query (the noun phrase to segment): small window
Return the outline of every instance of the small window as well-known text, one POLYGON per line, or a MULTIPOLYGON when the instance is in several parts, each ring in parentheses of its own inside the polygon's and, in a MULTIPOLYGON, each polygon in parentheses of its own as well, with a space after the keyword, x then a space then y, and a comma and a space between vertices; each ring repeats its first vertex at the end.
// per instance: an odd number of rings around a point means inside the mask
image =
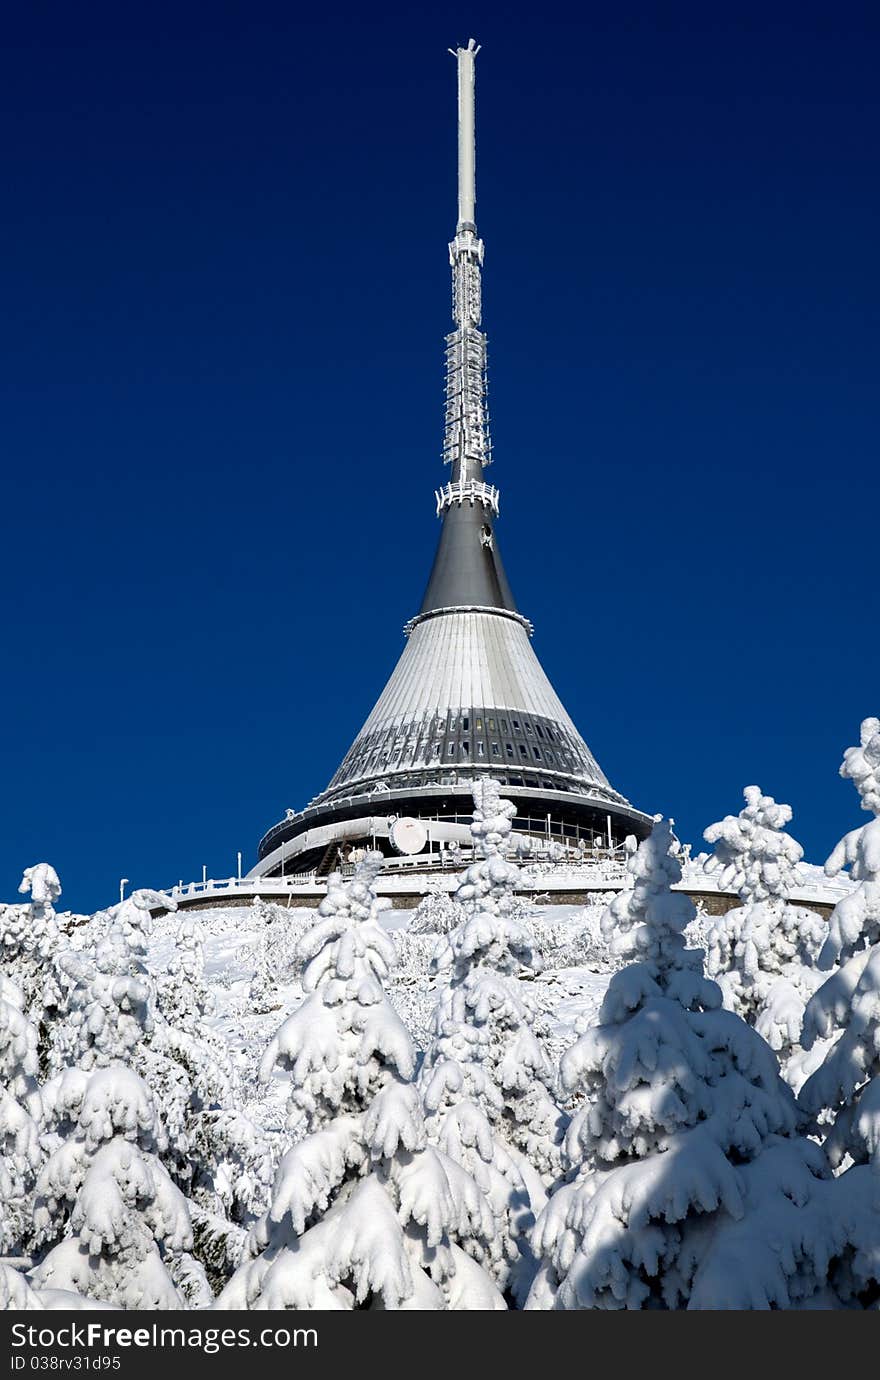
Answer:
POLYGON ((478 757, 485 757, 485 745, 483 741, 480 741, 477 746, 478 757))
POLYGON ((495 731, 495 718, 488 718, 488 726, 490 733, 495 731))
POLYGON ((514 732, 519 732, 520 728, 520 724, 518 719, 513 719, 512 722, 514 732))
POLYGON ((449 732, 455 731, 457 724, 457 716, 453 715, 450 719, 449 724, 449 732))
POLYGON ((469 716, 464 716, 462 719, 462 731, 469 731, 469 716))
POLYGON ((504 717, 500 721, 500 726, 502 734, 506 734, 508 730, 508 726, 507 721, 504 717))
POLYGON ((533 736, 533 730, 532 726, 530 722, 525 722, 525 728, 526 732, 529 736, 533 736))
POLYGON ((461 747, 462 751, 462 755, 466 756, 469 755, 469 742, 465 740, 466 741, 462 741, 461 747))
POLYGON ((543 730, 540 724, 536 724, 536 731, 539 738, 543 740, 544 736, 543 730))
POLYGON ((514 753, 512 744, 508 743, 505 746, 508 758, 514 758, 514 753))
POLYGON ((491 747, 491 752, 493 757, 500 757, 500 745, 496 742, 492 742, 491 747))
POLYGON ((552 751, 546 750, 546 761, 550 764, 554 764, 554 757, 552 751))
POLYGON ((519 749, 521 757, 526 757, 528 754, 528 750, 525 744, 519 744, 519 749))
POLYGON ((478 717, 475 724, 476 732, 482 733, 483 727, 482 719, 478 717))
POLYGON ((447 756, 452 757, 455 752, 455 742, 449 742, 447 749, 447 756))
POLYGON ((533 748, 533 753, 536 760, 541 761, 541 752, 536 744, 533 748))

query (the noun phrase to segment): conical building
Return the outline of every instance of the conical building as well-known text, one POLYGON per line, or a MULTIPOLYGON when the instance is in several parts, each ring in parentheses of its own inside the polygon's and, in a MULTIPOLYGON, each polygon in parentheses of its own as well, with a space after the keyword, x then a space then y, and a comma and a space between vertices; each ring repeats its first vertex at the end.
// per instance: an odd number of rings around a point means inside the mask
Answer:
POLYGON ((514 827, 521 833, 570 845, 619 845, 627 834, 645 837, 651 821, 614 790, 556 694, 533 649, 530 623, 519 611, 501 562, 496 533, 500 493, 484 476, 492 460, 486 399, 486 337, 481 328, 481 274, 484 250, 475 225, 474 62, 478 49, 473 40, 458 50, 458 224, 450 247, 454 330, 446 337, 446 392, 444 462, 451 468, 448 482, 434 493, 442 525, 434 562, 419 612, 406 627, 407 644, 384 690, 326 790, 300 812, 291 812, 261 840, 256 875, 327 872, 353 847, 366 845, 416 855, 468 837, 467 824, 472 813, 471 782, 483 772, 499 779, 520 810, 514 827))

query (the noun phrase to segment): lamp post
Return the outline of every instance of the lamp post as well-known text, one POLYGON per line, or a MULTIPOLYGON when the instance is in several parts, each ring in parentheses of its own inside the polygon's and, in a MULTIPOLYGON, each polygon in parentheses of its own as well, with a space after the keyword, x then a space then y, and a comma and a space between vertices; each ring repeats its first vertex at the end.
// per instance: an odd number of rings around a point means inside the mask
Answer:
POLYGON ((119 886, 119 894, 120 904, 124 899, 124 890, 130 879, 124 877, 120 879, 119 886))

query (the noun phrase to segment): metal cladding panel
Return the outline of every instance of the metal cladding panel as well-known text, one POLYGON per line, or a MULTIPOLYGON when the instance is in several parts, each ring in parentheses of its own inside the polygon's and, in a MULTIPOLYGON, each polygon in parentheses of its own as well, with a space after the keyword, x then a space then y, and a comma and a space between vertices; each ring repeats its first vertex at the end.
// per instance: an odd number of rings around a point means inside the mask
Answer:
POLYGON ((362 777, 389 775, 426 762, 425 731, 418 726, 479 707, 519 715, 556 728, 573 753, 574 773, 585 782, 611 789, 607 780, 552 687, 533 650, 526 626, 519 618, 490 611, 460 609, 431 616, 417 623, 383 692, 328 789, 362 777), (394 728, 409 728, 410 736, 406 748, 378 770, 375 763, 376 736, 394 728))
POLYGON ((516 612, 516 605, 502 563, 491 517, 481 504, 464 502, 453 506, 445 513, 435 558, 420 610, 422 614, 439 609, 465 605, 496 607, 516 612))

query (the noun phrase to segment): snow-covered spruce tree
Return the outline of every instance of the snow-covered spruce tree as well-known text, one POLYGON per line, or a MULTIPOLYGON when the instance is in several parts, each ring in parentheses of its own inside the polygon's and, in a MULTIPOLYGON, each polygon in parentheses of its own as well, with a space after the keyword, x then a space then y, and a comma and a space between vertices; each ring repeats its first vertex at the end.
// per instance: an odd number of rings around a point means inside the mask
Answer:
POLYGON ((41 863, 25 870, 19 889, 20 894, 30 894, 30 901, 19 904, 0 905, 0 957, 5 973, 20 989, 23 995, 23 1009, 36 1026, 41 1050, 47 1051, 53 1024, 64 1012, 65 1000, 64 986, 54 966, 61 944, 54 903, 61 894, 61 884, 51 864, 41 863))
POLYGON ((151 1027, 143 1044, 138 1047, 137 1066, 150 1084, 164 1090, 168 1084, 168 1095, 174 1099, 179 1159, 174 1176, 186 1192, 207 1166, 195 1162, 192 1145, 208 1111, 235 1108, 234 1075, 227 1044, 209 1023, 215 1004, 204 980, 203 931, 195 918, 185 915, 178 925, 175 954, 166 971, 156 976, 151 1027))
MULTIPOLYGON (((210 1302, 213 1296, 201 1263, 186 1254, 193 1244, 190 1217, 184 1194, 200 1167, 194 1148, 192 1114, 202 1106, 200 1092, 212 1078, 213 1054, 199 1037, 172 1029, 157 1011, 154 985, 146 966, 150 909, 166 903, 160 894, 141 889, 112 910, 95 952, 67 952, 58 961, 72 984, 64 1042, 56 1042, 55 1059, 63 1068, 45 1087, 49 1129, 56 1145, 39 1178, 38 1240, 48 1252, 37 1277, 40 1282, 135 1308, 134 1297, 160 1300, 140 1307, 173 1307, 210 1302), (97 1196, 113 1179, 121 1202, 100 1250, 90 1233, 97 1196), (133 1283, 125 1273, 133 1261, 133 1283)), ((199 1009, 198 993, 192 986, 181 1017, 194 1023, 199 1009)))
POLYGON ((273 1167, 272 1156, 263 1131, 241 1108, 245 1095, 238 1085, 226 1042, 209 1024, 215 1007, 204 977, 204 932, 195 917, 183 916, 177 929, 175 955, 165 972, 157 975, 155 1009, 151 1035, 139 1049, 135 1062, 148 1083, 172 1092, 177 1132, 174 1162, 168 1165, 178 1186, 189 1196, 196 1256, 205 1266, 213 1285, 222 1287, 242 1258, 249 1229, 268 1203, 273 1167))
MULTIPOLYGON (((256 898, 252 905, 248 919, 249 925, 260 930, 260 938, 253 957, 254 967, 249 993, 249 1006, 252 1011, 266 1013, 282 1009, 290 999, 290 994, 285 995, 282 989, 295 982, 297 944, 313 918, 306 910, 288 908, 256 898)), ((295 997, 302 996, 298 990, 295 997)))
POLYGON ((745 806, 738 816, 730 816, 706 829, 703 837, 716 848, 706 867, 707 873, 717 873, 721 889, 736 891, 742 904, 711 922, 707 935, 706 971, 721 987, 725 1007, 738 1013, 756 1028, 783 1060, 799 1043, 805 1004, 819 982, 813 965, 827 931, 824 921, 812 911, 788 903, 788 896, 797 879, 803 848, 783 828, 792 819, 791 807, 762 794, 758 786, 745 787, 745 806))
POLYGON ((461 914, 443 881, 435 880, 415 910, 407 927, 407 931, 412 934, 427 934, 434 935, 448 933, 460 924, 461 914))
POLYGON ((0 972, 0 1255, 12 1255, 29 1250, 33 1187, 42 1157, 39 1137, 42 1118, 42 1101, 37 1079, 38 1070, 37 1031, 23 1012, 24 996, 20 988, 0 972))
POLYGON ((167 902, 155 892, 138 890, 109 912, 109 924, 94 951, 66 951, 57 962, 71 984, 64 1034, 57 1042, 53 1057, 56 1066, 63 1069, 71 1065, 87 1070, 116 1061, 127 1062, 135 1048, 154 1030, 151 1007, 154 991, 146 966, 151 905, 167 902))
POLYGON ((503 1141, 526 1157, 546 1185, 554 1180, 561 1167, 560 1148, 567 1122, 554 1097, 554 1070, 540 1035, 541 1009, 525 982, 542 970, 542 958, 525 921, 519 918, 523 909, 514 894, 521 872, 508 858, 515 805, 501 798, 498 782, 486 778, 473 784, 475 808, 471 829, 476 859, 464 872, 454 897, 461 916, 459 926, 440 940, 433 963, 434 971, 446 979, 435 1013, 432 1045, 426 1056, 422 1081, 428 1110, 434 1115, 441 1105, 433 1105, 442 1081, 429 1078, 432 1069, 454 1053, 455 1061, 480 1066, 476 1079, 484 1085, 483 1111, 495 1123, 503 1141))
POLYGON ((701 952, 686 950, 683 932, 696 913, 690 898, 671 889, 682 878, 670 822, 660 819, 628 864, 630 883, 607 910, 602 925, 614 951, 633 960, 612 977, 597 1023, 562 1058, 562 1081, 567 1090, 585 1089, 586 1101, 569 1128, 566 1145, 572 1163, 581 1165, 551 1197, 534 1234, 543 1262, 527 1302, 528 1309, 792 1307, 818 1294, 831 1248, 831 1228, 826 1207, 827 1169, 820 1149, 797 1134, 794 1096, 780 1078, 776 1059, 766 1042, 736 1014, 722 1009, 719 986, 703 976, 701 952))
POLYGON ((829 921, 827 938, 818 965, 827 971, 837 962, 840 966, 818 989, 807 1005, 802 1042, 809 1050, 817 1041, 832 1040, 822 1063, 802 1087, 799 1100, 807 1111, 824 1122, 834 1120, 825 1145, 832 1163, 838 1167, 848 1155, 857 1163, 868 1161, 880 1168, 880 927, 880 720, 868 717, 861 725, 860 746, 847 749, 839 774, 856 784, 862 808, 875 816, 869 823, 845 835, 824 865, 827 876, 836 876, 847 865, 857 886, 837 903, 829 921))
POLYGON ((495 1224, 474 1179, 426 1141, 424 1119, 413 1077, 415 1054, 411 1039, 387 999, 382 985, 395 959, 393 943, 378 921, 383 907, 373 888, 382 857, 368 854, 348 884, 334 873, 314 925, 300 941, 305 999, 272 1039, 262 1064, 265 1079, 278 1064, 291 1079, 291 1129, 297 1139, 280 1163, 269 1212, 252 1234, 253 1259, 242 1265, 218 1301, 218 1308, 297 1309, 485 1309, 505 1306, 489 1276, 472 1257, 486 1253, 495 1224))
POLYGON ((185 1254, 192 1242, 188 1205, 159 1160, 164 1146, 164 1131, 153 1095, 136 1072, 120 1063, 109 1062, 87 1070, 69 1069, 45 1089, 56 1146, 39 1174, 34 1222, 41 1258, 30 1278, 39 1291, 63 1291, 127 1309, 171 1309, 210 1302, 211 1294, 185 1254), (174 1279, 187 1285, 179 1290, 174 1279))

